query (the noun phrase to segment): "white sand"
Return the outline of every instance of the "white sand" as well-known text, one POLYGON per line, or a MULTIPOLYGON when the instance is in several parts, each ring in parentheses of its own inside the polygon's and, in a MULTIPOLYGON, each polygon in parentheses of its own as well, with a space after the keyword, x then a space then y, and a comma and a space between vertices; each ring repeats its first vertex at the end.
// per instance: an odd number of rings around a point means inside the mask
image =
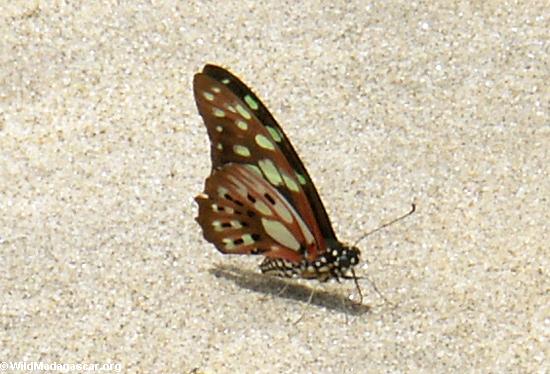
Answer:
POLYGON ((46 363, 120 363, 124 372, 186 372, 198 367, 205 373, 365 373, 388 372, 547 372, 550 347, 549 267, 550 178, 549 3, 467 5, 441 1, 439 6, 407 2, 339 2, 327 8, 315 1, 296 6, 274 2, 125 2, 66 6, 63 2, 13 1, 0 6, 0 257, 3 269, 0 275, 0 361, 40 361, 46 363), (257 274, 259 258, 221 256, 200 234, 193 197, 201 191, 210 166, 208 140, 192 96, 191 78, 207 61, 224 65, 253 87, 285 129, 314 179, 340 238, 351 241, 406 211, 415 199, 419 212, 360 243, 369 267, 359 267, 397 307, 385 306, 366 280, 362 282, 365 308, 342 307, 342 300, 356 293, 352 282, 321 284, 296 280, 282 296, 276 294, 285 282, 257 274), (311 287, 318 292, 311 305, 305 305, 311 287), (304 313, 301 323, 291 323, 304 313))

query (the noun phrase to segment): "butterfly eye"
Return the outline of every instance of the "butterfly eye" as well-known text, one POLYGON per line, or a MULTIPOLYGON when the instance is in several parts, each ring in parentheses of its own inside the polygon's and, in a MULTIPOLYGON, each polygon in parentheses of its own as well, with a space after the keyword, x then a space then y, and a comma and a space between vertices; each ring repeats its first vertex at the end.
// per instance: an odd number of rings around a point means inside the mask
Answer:
POLYGON ((349 257, 348 256, 344 254, 338 258, 338 264, 339 264, 341 268, 347 268, 349 267, 351 262, 349 257))

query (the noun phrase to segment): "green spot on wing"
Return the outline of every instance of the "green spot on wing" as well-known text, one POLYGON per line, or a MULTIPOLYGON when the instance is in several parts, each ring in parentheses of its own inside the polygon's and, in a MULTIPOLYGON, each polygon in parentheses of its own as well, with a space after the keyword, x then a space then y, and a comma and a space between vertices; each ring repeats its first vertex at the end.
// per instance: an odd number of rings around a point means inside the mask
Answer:
POLYGON ((223 238, 222 241, 222 242, 224 245, 226 250, 231 250, 235 248, 235 244, 234 244, 232 239, 227 238, 223 238))
POLYGON ((258 134, 255 138, 256 143, 261 147, 265 149, 272 150, 276 149, 275 148, 274 144, 262 134, 258 134))
POLYGON ((218 232, 223 230, 223 228, 221 226, 221 222, 218 220, 214 220, 213 222, 212 220, 212 225, 214 229, 214 230, 218 232))
POLYGON ((276 202, 273 206, 273 208, 276 212, 284 221, 288 223, 292 223, 293 221, 292 214, 283 204, 276 200, 276 202))
POLYGON ((208 92, 203 92, 203 95, 205 99, 209 101, 213 101, 214 99, 214 95, 212 93, 208 92))
POLYGON ((237 103, 236 108, 237 112, 244 118, 248 120, 249 120, 252 118, 251 115, 242 105, 238 104, 237 103))
POLYGON ((263 175, 261 171, 258 166, 247 164, 246 167, 253 172, 258 176, 262 177, 263 179, 263 175))
POLYGON ((282 178, 278 170, 271 160, 267 159, 266 159, 259 161, 258 164, 263 173, 270 183, 276 186, 279 186, 282 182, 282 178))
POLYGON ((250 150, 246 147, 238 144, 233 146, 233 151, 238 155, 244 157, 249 157, 250 155, 250 150))
POLYGON ((296 178, 297 176, 298 182, 302 185, 306 185, 307 182, 305 178, 302 174, 298 173, 296 173, 296 178))
POLYGON ((266 126, 267 129, 274 141, 275 140, 277 142, 281 142, 282 138, 282 137, 278 130, 277 129, 270 126, 266 126))
POLYGON ((297 251, 300 249, 300 244, 294 236, 280 221, 270 220, 263 218, 262 217, 261 222, 266 232, 271 238, 279 243, 285 247, 297 251))
POLYGON ((223 110, 214 107, 212 111, 214 116, 216 117, 223 118, 225 116, 225 112, 223 110))
POLYGON ((218 196, 220 197, 224 197, 229 191, 224 187, 219 186, 217 192, 218 192, 218 196))
POLYGON ((257 102, 249 95, 245 95, 244 100, 251 109, 256 110, 260 107, 259 106, 257 102))
POLYGON ((298 192, 300 191, 298 184, 295 182, 293 178, 286 175, 287 174, 282 174, 284 175, 282 176, 286 185, 291 191, 298 192))
POLYGON ((261 201, 256 201, 254 204, 255 209, 259 211, 262 214, 266 216, 271 216, 272 214, 271 210, 269 208, 266 204, 261 201))
POLYGON ((246 234, 241 237, 241 238, 243 241, 243 245, 250 245, 254 243, 255 242, 251 235, 250 234, 246 234))
POLYGON ((244 121, 239 119, 235 121, 235 123, 239 129, 243 130, 247 130, 248 128, 248 124, 244 121))
POLYGON ((230 223, 232 227, 233 228, 237 229, 242 228, 242 224, 239 221, 235 220, 231 220, 230 223))

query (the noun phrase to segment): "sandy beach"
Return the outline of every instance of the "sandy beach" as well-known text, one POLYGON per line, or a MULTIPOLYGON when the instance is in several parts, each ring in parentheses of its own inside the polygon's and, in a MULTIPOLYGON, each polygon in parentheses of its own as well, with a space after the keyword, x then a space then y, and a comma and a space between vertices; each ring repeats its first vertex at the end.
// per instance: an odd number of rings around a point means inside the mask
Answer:
POLYGON ((398 2, 278 2, 274 1, 208 2, 71 2, 10 1, 0 6, 0 284, 0 361, 8 373, 17 363, 67 364, 98 364, 109 371, 133 373, 441 373, 445 372, 544 373, 549 371, 550 290, 550 114, 550 9, 547 2, 512 3, 398 2), (278 279, 259 273, 260 256, 224 256, 202 237, 194 197, 201 192, 210 170, 209 139, 193 98, 192 78, 207 62, 224 66, 247 83, 264 102, 285 131, 314 180, 339 239, 350 243, 417 205, 415 214, 361 240, 362 262, 357 269, 364 298, 361 307, 351 303, 359 297, 353 283, 278 279), (374 290, 370 280, 391 303, 385 302, 374 290))

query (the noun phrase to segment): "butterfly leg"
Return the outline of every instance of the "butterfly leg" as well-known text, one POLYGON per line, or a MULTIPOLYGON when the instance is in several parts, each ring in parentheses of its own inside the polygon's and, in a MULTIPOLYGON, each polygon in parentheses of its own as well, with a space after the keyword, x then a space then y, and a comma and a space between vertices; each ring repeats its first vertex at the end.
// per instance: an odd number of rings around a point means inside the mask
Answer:
POLYGON ((370 284, 374 290, 385 303, 393 307, 397 306, 396 305, 386 298, 382 292, 381 294, 381 292, 376 285, 369 277, 365 276, 360 277, 356 277, 355 274, 352 268, 352 275, 351 277, 347 276, 342 276, 342 278, 347 279, 353 279, 355 283, 360 298, 358 303, 357 301, 358 306, 362 304, 363 296, 360 288, 358 283, 358 279, 366 279, 370 284))
MULTIPOLYGON (((286 284, 276 293, 272 295, 275 297, 279 297, 284 294, 287 289, 288 289, 289 285, 288 283, 284 283, 286 284)), ((268 297, 267 296, 262 298, 263 301, 266 301, 268 297)))
MULTIPOLYGON (((313 288, 309 297, 306 305, 305 308, 309 307, 313 298, 315 291, 313 288)), ((293 325, 295 325, 299 323, 303 318, 305 314, 305 310, 304 312, 302 312, 300 316, 293 322, 293 325)))
POLYGON ((288 289, 289 285, 289 283, 285 283, 285 285, 277 292, 276 296, 279 297, 288 289))
POLYGON ((356 303, 359 305, 361 305, 363 300, 363 295, 356 276, 353 268, 351 268, 351 273, 352 271, 353 278, 356 288, 358 292, 359 297, 359 301, 356 303))

